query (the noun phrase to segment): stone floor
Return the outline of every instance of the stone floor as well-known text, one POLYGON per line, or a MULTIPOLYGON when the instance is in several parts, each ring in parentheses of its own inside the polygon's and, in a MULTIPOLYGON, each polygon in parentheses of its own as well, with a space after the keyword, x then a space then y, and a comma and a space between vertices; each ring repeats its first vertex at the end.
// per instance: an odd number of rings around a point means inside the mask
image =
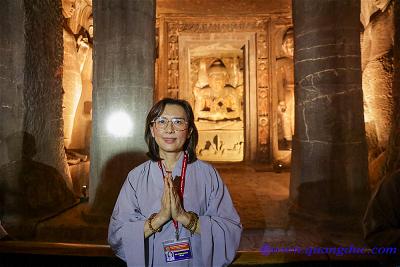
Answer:
POLYGON ((235 206, 240 216, 244 229, 286 228, 288 224, 288 206, 289 188, 290 172, 283 172, 279 173, 268 171, 257 171, 252 167, 244 165, 233 169, 229 169, 222 166, 218 168, 220 174, 227 186, 229 190, 235 206))
POLYGON ((351 217, 345 216, 340 217, 340 210, 336 218, 327 218, 322 216, 319 218, 312 218, 304 216, 289 216, 289 193, 290 173, 286 172, 276 173, 269 170, 263 171, 257 171, 257 169, 252 167, 245 166, 242 168, 232 170, 224 168, 219 168, 219 171, 229 190, 236 208, 241 218, 244 229, 239 250, 246 251, 256 251, 266 244, 277 247, 299 246, 304 248, 318 246, 349 246, 366 247, 362 236, 361 225, 361 215, 351 217))

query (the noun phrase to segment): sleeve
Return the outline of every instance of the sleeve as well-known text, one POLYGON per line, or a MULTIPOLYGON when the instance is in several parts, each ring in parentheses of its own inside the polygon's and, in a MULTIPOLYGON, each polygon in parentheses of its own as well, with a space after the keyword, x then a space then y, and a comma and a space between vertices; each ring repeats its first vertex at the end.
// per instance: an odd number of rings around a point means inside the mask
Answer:
POLYGON ((146 220, 146 217, 142 215, 139 207, 135 189, 132 183, 134 172, 131 172, 123 185, 115 205, 110 221, 108 232, 108 241, 111 247, 119 258, 120 258, 126 262, 128 266, 145 266, 145 251, 144 228, 144 224, 146 220))
POLYGON ((364 236, 368 245, 372 247, 377 246, 400 246, 400 213, 398 208, 400 205, 400 172, 398 172, 385 180, 383 180, 375 194, 368 205, 364 218, 363 223, 364 236))
POLYGON ((205 214, 199 217, 201 235, 201 243, 203 262, 204 266, 227 266, 233 261, 241 238, 242 226, 240 222, 240 219, 234 207, 229 193, 216 170, 212 168, 211 177, 212 175, 211 188, 208 204, 205 214))

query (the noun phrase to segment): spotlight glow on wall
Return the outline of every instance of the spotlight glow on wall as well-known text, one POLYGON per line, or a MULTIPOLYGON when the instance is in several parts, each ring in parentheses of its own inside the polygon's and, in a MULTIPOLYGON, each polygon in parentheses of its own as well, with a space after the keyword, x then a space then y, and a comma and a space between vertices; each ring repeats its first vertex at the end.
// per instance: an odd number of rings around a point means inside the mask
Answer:
POLYGON ((106 123, 107 131, 111 134, 116 137, 124 137, 129 136, 133 127, 131 119, 125 112, 119 111, 118 112, 112 113, 108 118, 106 123))

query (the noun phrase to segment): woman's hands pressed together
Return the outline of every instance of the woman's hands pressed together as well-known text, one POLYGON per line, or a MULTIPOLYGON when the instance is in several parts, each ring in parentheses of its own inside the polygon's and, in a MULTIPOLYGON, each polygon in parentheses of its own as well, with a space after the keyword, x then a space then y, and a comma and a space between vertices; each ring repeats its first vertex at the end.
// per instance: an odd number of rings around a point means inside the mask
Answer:
POLYGON ((170 194, 169 183, 167 177, 165 177, 164 180, 164 186, 163 193, 161 199, 161 207, 160 211, 156 214, 154 218, 150 219, 147 220, 144 225, 144 234, 145 238, 146 238, 154 233, 153 229, 154 230, 159 229, 166 223, 171 220, 171 203, 170 194), (151 227, 154 229, 149 228, 151 223, 151 227))
MULTIPOLYGON (((190 218, 186 211, 184 210, 178 191, 179 190, 178 185, 174 185, 174 182, 172 179, 172 176, 170 172, 168 172, 164 179, 164 188, 163 195, 161 199, 161 208, 159 214, 165 224, 167 222, 171 219, 173 219, 185 225, 189 222, 190 218)), ((178 181, 174 181, 179 182, 179 178, 178 181)))
POLYGON ((169 182, 168 180, 170 179, 171 173, 167 173, 167 175, 168 176, 164 177, 164 185, 163 194, 161 200, 161 208, 159 213, 158 214, 160 217, 163 223, 163 224, 167 222, 171 219, 171 199, 170 195, 169 182))
MULTIPOLYGON (((182 200, 179 194, 180 179, 176 178, 175 178, 174 182, 171 175, 170 175, 166 177, 166 178, 169 185, 170 199, 171 203, 171 218, 177 221, 186 227, 187 226, 188 226, 193 219, 191 214, 184 209, 183 205, 182 200)), ((196 224, 192 230, 197 233, 200 234, 200 226, 197 222, 196 224)))
POLYGON ((180 181, 177 177, 174 185, 174 182, 171 176, 167 176, 168 181, 169 185, 169 189, 171 204, 171 218, 185 225, 189 224, 190 219, 190 215, 184 210, 181 199, 179 195, 179 181, 180 181))
MULTIPOLYGON (((175 185, 170 172, 167 172, 167 174, 164 178, 164 185, 163 194, 161 198, 161 206, 160 210, 156 215, 151 221, 151 225, 153 229, 158 229, 166 223, 172 219, 173 219, 184 225, 188 225, 191 219, 191 217, 189 213, 184 210, 181 199, 179 195, 179 184, 175 185)), ((144 231, 145 237, 149 236, 154 233, 149 226, 149 219, 145 224, 144 231)), ((178 180, 174 181, 179 183, 179 178, 178 180)), ((196 232, 199 232, 199 229, 196 229, 196 232)))

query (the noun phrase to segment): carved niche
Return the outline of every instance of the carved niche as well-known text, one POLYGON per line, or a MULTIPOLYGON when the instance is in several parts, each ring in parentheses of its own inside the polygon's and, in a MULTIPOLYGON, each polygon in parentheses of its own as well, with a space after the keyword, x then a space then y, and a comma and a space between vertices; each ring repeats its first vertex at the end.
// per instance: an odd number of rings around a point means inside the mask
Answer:
POLYGON ((215 57, 191 57, 191 65, 190 76, 192 92, 194 96, 194 110, 196 125, 199 131, 199 142, 197 154, 201 159, 216 161, 239 161, 243 160, 244 129, 243 90, 243 72, 240 68, 239 61, 243 61, 243 55, 240 56, 234 55, 230 57, 226 56, 221 58, 215 57))
POLYGON ((160 58, 158 62, 159 74, 157 78, 158 90, 156 98, 168 97, 177 98, 186 98, 190 101, 194 108, 199 129, 205 130, 204 123, 208 128, 208 134, 200 136, 198 155, 213 154, 205 158, 209 160, 226 160, 233 161, 250 160, 267 161, 271 159, 270 111, 271 83, 270 73, 271 67, 270 56, 269 32, 270 18, 266 16, 251 18, 246 17, 226 18, 216 18, 168 17, 158 18, 159 33, 165 37, 160 39, 160 58), (247 49, 241 55, 211 54, 200 56, 189 56, 184 68, 190 68, 190 77, 181 77, 180 37, 186 34, 229 34, 233 36, 238 33, 252 33, 254 37, 254 52, 249 54, 247 49), (228 77, 218 89, 212 89, 209 83, 209 70, 215 62, 226 69, 228 77), (191 84, 180 89, 180 79, 189 79, 191 84), (248 65, 254 66, 253 72, 244 78, 243 73, 248 72, 248 65), (236 137, 230 138, 235 130, 239 132, 236 137), (249 92, 249 85, 255 87, 254 92, 249 92), (226 125, 230 125, 229 131, 222 131, 226 125), (240 151, 241 155, 236 157, 232 155, 240 151), (187 89, 191 92, 192 96, 188 96, 187 89), (221 157, 223 153, 230 156, 221 157), (246 59, 247 65, 243 64, 246 59), (236 70, 237 74, 233 74, 236 70))

